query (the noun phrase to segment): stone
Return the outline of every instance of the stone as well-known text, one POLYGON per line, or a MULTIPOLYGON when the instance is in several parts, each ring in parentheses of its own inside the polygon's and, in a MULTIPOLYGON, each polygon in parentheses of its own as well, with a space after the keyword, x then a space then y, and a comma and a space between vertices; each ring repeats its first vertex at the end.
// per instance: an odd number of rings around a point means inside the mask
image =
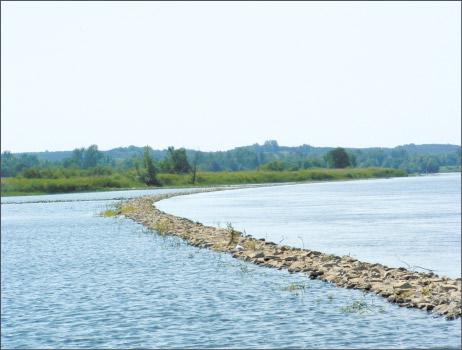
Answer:
POLYGON ((328 269, 333 267, 334 266, 336 265, 332 263, 325 263, 322 265, 323 267, 328 269))
POLYGON ((256 252, 252 254, 250 254, 250 257, 255 259, 264 258, 264 256, 265 256, 263 252, 259 251, 261 252, 256 252))
POLYGON ((302 262, 297 261, 293 263, 288 267, 289 272, 299 272, 305 269, 306 268, 304 263, 302 262))
POLYGON ((284 260, 289 261, 296 261, 297 259, 297 257, 295 256, 288 256, 284 258, 284 260))
POLYGON ((396 289, 411 289, 413 286, 408 282, 399 282, 401 283, 397 283, 393 285, 393 288, 396 289))
POLYGON ((415 275, 410 275, 410 274, 408 275, 404 275, 402 278, 406 280, 414 280, 419 278, 419 277, 415 275))
POLYGON ((242 246, 238 244, 237 244, 235 248, 236 251, 243 251, 245 248, 242 246))
POLYGON ((278 260, 278 261, 282 259, 275 255, 265 255, 265 261, 270 260, 278 260))
POLYGON ((325 273, 321 271, 310 271, 310 276, 316 277, 321 276, 325 273))
POLYGON ((429 311, 433 310, 434 306, 434 305, 427 303, 421 303, 417 304, 418 309, 419 308, 422 309, 429 311))
POLYGON ((446 291, 455 290, 459 289, 456 286, 448 284, 444 284, 439 287, 446 291))

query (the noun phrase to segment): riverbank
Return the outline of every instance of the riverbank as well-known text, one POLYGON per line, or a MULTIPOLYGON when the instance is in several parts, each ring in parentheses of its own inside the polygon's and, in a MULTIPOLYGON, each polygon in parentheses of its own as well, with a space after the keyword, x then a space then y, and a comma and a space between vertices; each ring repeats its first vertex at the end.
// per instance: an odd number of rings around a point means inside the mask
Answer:
MULTIPOLYGON (((205 226, 199 223, 165 213, 155 208, 154 203, 170 197, 192 193, 188 191, 156 196, 142 197, 124 202, 115 210, 106 215, 123 215, 163 234, 169 234, 178 236, 184 239, 192 245, 232 254, 235 258, 252 262, 259 265, 281 269, 286 269, 291 272, 300 272, 308 274, 312 278, 317 278, 342 287, 358 289, 378 294, 390 301, 402 306, 422 309, 444 316, 448 319, 454 319, 461 316, 461 278, 453 279, 445 277, 440 277, 432 273, 426 273, 410 271, 403 268, 392 268, 379 264, 364 263, 348 256, 342 256, 328 255, 320 252, 280 245, 262 239, 258 240, 235 230, 230 226, 226 229, 205 226)), ((194 193, 217 190, 215 189, 201 189, 193 192, 194 193)))
POLYGON ((251 184, 276 183, 310 181, 317 181, 382 178, 408 176, 405 172, 397 169, 381 168, 357 168, 335 169, 314 168, 297 171, 248 171, 226 172, 198 172, 194 184, 191 174, 159 174, 158 179, 161 185, 160 187, 149 187, 137 180, 132 175, 124 174, 117 174, 104 176, 57 178, 1 178, 1 196, 8 196, 88 192, 113 190, 136 189, 172 188, 251 184))

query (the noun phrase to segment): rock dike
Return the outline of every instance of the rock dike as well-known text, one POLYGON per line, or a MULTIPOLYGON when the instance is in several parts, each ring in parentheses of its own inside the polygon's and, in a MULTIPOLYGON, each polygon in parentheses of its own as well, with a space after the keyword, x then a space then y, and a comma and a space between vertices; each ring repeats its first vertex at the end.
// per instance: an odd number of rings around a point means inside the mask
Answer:
POLYGON ((120 203, 117 213, 123 215, 160 233, 179 236, 194 246, 211 249, 215 251, 230 253, 233 257, 264 266, 307 274, 312 279, 316 278, 343 287, 363 290, 377 294, 402 307, 417 308, 441 315, 449 319, 455 319, 461 317, 461 278, 453 279, 436 275, 432 273, 411 271, 404 268, 393 268, 378 264, 362 262, 349 256, 338 256, 326 254, 316 251, 275 244, 264 239, 256 239, 233 229, 230 225, 227 229, 207 226, 190 220, 165 213, 155 207, 154 203, 170 197, 195 193, 222 190, 224 189, 203 189, 195 191, 180 192, 136 198, 120 203))

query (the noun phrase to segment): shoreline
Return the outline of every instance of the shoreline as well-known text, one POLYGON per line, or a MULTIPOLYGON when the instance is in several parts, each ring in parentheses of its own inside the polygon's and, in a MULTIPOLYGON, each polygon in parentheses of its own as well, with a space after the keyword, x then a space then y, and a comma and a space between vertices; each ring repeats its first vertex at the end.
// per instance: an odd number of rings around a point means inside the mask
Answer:
POLYGON ((133 181, 127 178, 116 179, 113 175, 109 176, 83 176, 51 179, 41 178, 34 178, 30 179, 18 177, 1 179, 2 197, 12 196, 50 194, 78 193, 122 190, 164 189, 197 188, 225 186, 260 185, 320 181, 332 181, 354 179, 374 179, 398 177, 407 177, 407 173, 399 169, 369 167, 371 168, 345 168, 341 169, 321 168, 313 168, 295 171, 270 171, 250 170, 231 172, 198 172, 196 184, 191 183, 190 174, 159 174, 159 180, 162 186, 151 187, 139 182, 130 184, 108 185, 112 182, 133 181))
POLYGON ((404 176, 375 177, 343 178, 335 179, 313 180, 291 181, 286 182, 246 183, 224 184, 188 185, 169 185, 157 187, 137 187, 115 188, 105 188, 86 191, 60 192, 48 193, 50 192, 16 192, 1 194, 1 197, 22 197, 44 195, 52 195, 75 194, 90 193, 109 192, 132 191, 154 190, 171 189, 207 189, 221 187, 271 186, 284 185, 290 185, 312 183, 337 182, 342 181, 374 180, 385 179, 390 179, 406 177, 408 178, 415 177, 421 177, 442 175, 449 174, 460 173, 458 170, 453 172, 442 172, 427 174, 423 174, 415 173, 404 176))
POLYGON ((235 258, 269 267, 307 274, 312 279, 318 279, 335 284, 340 287, 357 289, 377 294, 402 307, 417 308, 443 316, 450 320, 461 318, 461 278, 454 279, 429 273, 410 271, 404 268, 391 268, 378 263, 363 262, 348 256, 338 256, 305 249, 281 245, 235 231, 231 226, 226 229, 209 226, 163 212, 155 207, 154 203, 171 197, 206 192, 229 190, 233 188, 218 188, 214 187, 189 191, 139 197, 121 202, 114 214, 123 215, 159 233, 178 236, 194 246, 231 254, 235 258))

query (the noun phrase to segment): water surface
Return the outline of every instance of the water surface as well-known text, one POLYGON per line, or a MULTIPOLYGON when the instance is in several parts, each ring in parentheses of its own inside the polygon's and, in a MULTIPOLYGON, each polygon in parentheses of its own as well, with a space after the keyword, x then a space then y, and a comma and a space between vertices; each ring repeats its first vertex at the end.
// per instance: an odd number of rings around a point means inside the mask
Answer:
POLYGON ((460 173, 416 177, 313 183, 207 193, 172 198, 156 203, 159 209, 209 225, 225 227, 229 221, 237 229, 259 238, 266 238, 274 242, 340 255, 350 255, 364 261, 381 263, 395 267, 401 266, 418 270, 430 269, 441 275, 460 278, 461 272, 461 177, 460 173))
POLYGON ((327 283, 308 279, 304 276, 257 266, 236 260, 228 255, 188 246, 180 238, 160 236, 127 219, 121 218, 105 218, 96 216, 117 198, 141 195, 142 191, 96 193, 16 198, 2 198, 1 214, 1 343, 3 348, 129 348, 136 347, 155 348, 254 347, 365 348, 433 347, 460 347, 460 324, 416 310, 400 308, 372 295, 366 297, 359 291, 337 288, 327 283), (349 312, 349 307, 355 300, 364 303, 363 313, 349 312), (298 289, 289 292, 292 283, 297 283, 298 289))

